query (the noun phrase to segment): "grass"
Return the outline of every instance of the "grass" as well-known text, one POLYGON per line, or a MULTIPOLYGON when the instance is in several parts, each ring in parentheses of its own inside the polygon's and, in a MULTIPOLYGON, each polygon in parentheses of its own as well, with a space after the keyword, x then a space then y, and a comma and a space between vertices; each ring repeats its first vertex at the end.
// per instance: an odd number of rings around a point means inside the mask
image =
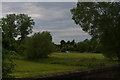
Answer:
POLYGON ((54 73, 63 72, 74 70, 79 69, 81 68, 82 70, 82 67, 74 66, 70 66, 55 64, 46 64, 35 62, 20 60, 14 60, 14 64, 15 62, 17 66, 15 68, 15 72, 14 70, 13 74, 10 75, 12 75, 16 77, 16 78, 20 78, 29 77, 38 76, 48 74, 54 73))
POLYGON ((70 65, 87 67, 89 68, 89 67, 104 66, 106 65, 117 64, 117 62, 111 61, 110 61, 105 57, 101 54, 91 53, 53 53, 53 54, 48 57, 50 58, 44 59, 40 59, 39 62, 41 63, 56 64, 62 64, 70 66, 68 65, 70 65))
POLYGON ((35 76, 39 76, 49 74, 54 74, 59 72, 63 72, 76 70, 80 70, 84 69, 89 68, 100 66, 112 65, 113 64, 118 64, 118 62, 112 61, 110 61, 105 57, 101 54, 89 53, 51 53, 53 54, 49 55, 49 58, 44 59, 44 58, 39 60, 36 62, 32 61, 20 60, 14 60, 14 62, 16 65, 15 70, 11 75, 15 76, 17 78, 31 77, 35 76))

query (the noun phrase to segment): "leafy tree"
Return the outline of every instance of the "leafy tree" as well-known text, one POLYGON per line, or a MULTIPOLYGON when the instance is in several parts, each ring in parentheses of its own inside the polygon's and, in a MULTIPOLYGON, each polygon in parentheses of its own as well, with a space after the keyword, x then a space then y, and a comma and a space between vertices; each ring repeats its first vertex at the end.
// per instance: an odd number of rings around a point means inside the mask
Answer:
POLYGON ((43 58, 45 57, 49 57, 48 56, 53 50, 52 36, 51 35, 49 32, 44 32, 40 33, 41 32, 37 33, 36 33, 32 36, 26 40, 26 50, 25 54, 28 59, 33 59, 31 60, 43 58))
POLYGON ((74 46, 75 44, 75 40, 72 40, 70 44, 74 46))
POLYGON ((20 37, 21 35, 20 40, 24 40, 27 36, 28 35, 33 32, 32 31, 32 30, 34 23, 33 19, 30 19, 32 18, 25 14, 20 14, 15 16, 17 17, 15 22, 19 32, 20 37))
POLYGON ((60 43, 60 50, 61 52, 65 52, 66 50, 66 42, 63 40, 61 40, 60 43))
POLYGON ((89 44, 86 42, 78 42, 76 45, 76 50, 80 52, 88 52, 89 48, 89 44))
POLYGON ((93 37, 94 38, 92 38, 88 41, 90 49, 89 50, 90 52, 99 53, 101 52, 101 45, 97 40, 97 39, 93 37))
POLYGON ((17 35, 21 36, 19 38, 20 40, 24 40, 27 35, 33 32, 32 31, 32 30, 34 23, 33 19, 30 19, 32 18, 25 14, 9 14, 4 18, 2 18, 1 22, 2 24, 3 36, 13 38, 15 38, 19 36, 17 35))
POLYGON ((2 35, 2 76, 5 80, 7 78, 11 78, 13 77, 9 75, 11 72, 12 74, 12 72, 14 68, 15 64, 14 65, 12 61, 13 57, 13 56, 16 52, 16 43, 14 39, 8 37, 7 39, 6 37, 2 35))
POLYGON ((12 25, 14 18, 15 20, 14 16, 12 16, 7 19, 3 19, 3 17, 0 21, 2 29, 1 28, 1 32, 2 36, 1 34, 2 38, 2 78, 4 79, 8 78, 12 78, 13 77, 9 75, 11 72, 12 74, 12 72, 14 68, 14 64, 12 62, 12 57, 11 57, 15 52, 13 51, 16 51, 15 45, 16 45, 14 38, 14 36, 16 36, 14 27, 15 29, 15 27, 16 26, 12 25), (7 59, 7 63, 6 61, 7 59))
POLYGON ((68 40, 66 44, 69 45, 72 43, 69 41, 68 40))
POLYGON ((24 40, 27 36, 28 35, 33 32, 32 31, 32 30, 34 23, 33 19, 30 18, 32 17, 30 17, 26 14, 8 14, 8 16, 7 14, 5 18, 4 16, 1 20, 2 28, 3 32, 2 30, 3 40, 4 45, 2 45, 7 47, 8 45, 8 47, 11 46, 10 44, 15 45, 14 48, 16 52, 21 54, 23 52, 24 48, 23 43, 24 45, 24 40), (14 40, 17 38, 18 38, 18 40, 14 40), (12 41, 9 41, 10 39, 12 41), (8 43, 9 42, 9 45, 8 43))
POLYGON ((70 51, 75 51, 75 50, 74 46, 67 46, 67 50, 70 51))
POLYGON ((61 46, 65 45, 67 43, 63 40, 60 41, 61 46))
POLYGON ((76 24, 80 25, 80 27, 84 30, 82 31, 88 32, 91 36, 96 38, 98 42, 99 43, 103 46, 103 50, 105 54, 106 55, 110 57, 117 57, 120 61, 120 48, 119 50, 120 44, 120 26, 119 28, 120 22, 120 2, 101 2, 103 3, 95 2, 91 2, 83 3, 79 2, 78 1, 77 6, 78 7, 71 9, 72 16, 73 14, 72 18, 75 22, 76 24))
POLYGON ((76 49, 74 48, 76 43, 75 44, 75 40, 69 41, 69 39, 66 43, 63 39, 62 41, 61 39, 60 44, 61 42, 60 47, 60 51, 64 52, 67 51, 74 51, 76 49))
POLYGON ((2 32, 3 38, 5 37, 8 38, 6 37, 14 39, 14 37, 17 37, 17 33, 18 35, 15 23, 16 18, 15 14, 10 14, 5 17, 7 18, 2 18, 1 23, 2 28, 2 32))
POLYGON ((65 52, 69 49, 65 46, 64 46, 61 48, 61 52, 65 52))
POLYGON ((4 79, 10 78, 12 77, 8 74, 12 73, 15 64, 13 64, 12 60, 14 55, 15 55, 17 51, 18 53, 18 46, 19 46, 17 42, 18 41, 14 39, 18 37, 19 34, 21 37, 20 41, 21 40, 23 40, 30 32, 31 34, 32 25, 34 25, 34 24, 33 20, 29 17, 27 16, 29 15, 21 14, 9 14, 7 15, 5 16, 7 17, 3 17, 0 21, 1 25, 0 23, 2 30, 2 60, 3 58, 2 63, 2 75, 4 79))
POLYGON ((59 44, 54 44, 55 52, 60 52, 61 50, 61 45, 59 44))

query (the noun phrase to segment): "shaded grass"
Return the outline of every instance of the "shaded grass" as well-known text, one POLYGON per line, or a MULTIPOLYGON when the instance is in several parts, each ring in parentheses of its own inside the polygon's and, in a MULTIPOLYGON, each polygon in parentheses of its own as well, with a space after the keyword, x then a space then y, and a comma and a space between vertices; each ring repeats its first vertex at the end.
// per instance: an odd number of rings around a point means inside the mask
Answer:
POLYGON ((79 70, 95 67, 99 66, 103 66, 117 64, 119 63, 115 61, 110 61, 105 57, 101 54, 89 53, 52 53, 53 54, 49 55, 49 58, 44 58, 40 59, 36 62, 34 61, 18 60, 14 60, 14 62, 16 65, 15 71, 11 75, 15 76, 17 78, 29 77, 38 76, 49 74, 55 74, 53 73, 63 72, 75 70, 79 70))
POLYGON ((64 72, 74 70, 83 69, 86 67, 82 68, 84 67, 73 66, 69 66, 56 64, 46 64, 35 62, 20 60, 14 60, 14 62, 16 65, 15 69, 13 73, 14 74, 10 74, 12 75, 16 77, 16 78, 20 78, 29 77, 38 76, 48 74, 62 72, 64 72))

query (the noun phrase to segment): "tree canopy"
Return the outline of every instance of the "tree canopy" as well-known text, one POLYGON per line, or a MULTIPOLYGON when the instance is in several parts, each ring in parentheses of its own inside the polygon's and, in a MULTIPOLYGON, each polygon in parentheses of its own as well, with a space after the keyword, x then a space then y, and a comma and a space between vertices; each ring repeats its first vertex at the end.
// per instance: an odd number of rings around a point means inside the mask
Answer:
POLYGON ((116 57, 120 59, 120 48, 119 50, 120 44, 120 26, 119 28, 120 24, 120 2, 86 2, 88 3, 82 2, 78 2, 76 7, 72 9, 71 8, 72 18, 75 22, 77 24, 81 27, 83 31, 88 32, 91 36, 96 38, 98 42, 102 45, 104 49, 102 50, 106 53, 110 53, 106 55, 113 57, 116 57))
POLYGON ((2 24, 2 28, 3 32, 2 31, 3 37, 7 37, 12 38, 12 39, 17 37, 20 36, 19 39, 21 40, 25 39, 25 38, 28 34, 32 33, 32 29, 34 24, 33 18, 32 20, 31 17, 30 17, 26 14, 8 14, 6 17, 2 18, 1 23, 2 24))

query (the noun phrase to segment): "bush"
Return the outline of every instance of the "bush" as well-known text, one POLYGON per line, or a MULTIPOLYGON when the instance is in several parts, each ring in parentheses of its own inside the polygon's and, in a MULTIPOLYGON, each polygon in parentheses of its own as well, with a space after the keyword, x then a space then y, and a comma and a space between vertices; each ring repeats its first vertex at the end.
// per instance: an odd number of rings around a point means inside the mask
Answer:
POLYGON ((53 49, 54 49, 52 41, 52 37, 50 33, 48 32, 44 32, 40 33, 41 32, 37 33, 36 33, 32 36, 26 40, 26 44, 25 48, 26 46, 25 55, 28 59, 36 59, 48 57, 49 54, 52 53, 53 49))
POLYGON ((15 77, 12 77, 14 76, 8 75, 13 72, 15 65, 12 60, 13 59, 15 54, 16 54, 15 51, 9 51, 3 48, 2 51, 2 59, 3 57, 2 64, 2 77, 3 79, 1 80, 8 80, 9 77, 9 80, 13 80, 11 79, 15 77))
POLYGON ((77 43, 76 47, 77 51, 82 52, 88 52, 89 48, 89 45, 85 42, 80 42, 78 43, 77 43))

